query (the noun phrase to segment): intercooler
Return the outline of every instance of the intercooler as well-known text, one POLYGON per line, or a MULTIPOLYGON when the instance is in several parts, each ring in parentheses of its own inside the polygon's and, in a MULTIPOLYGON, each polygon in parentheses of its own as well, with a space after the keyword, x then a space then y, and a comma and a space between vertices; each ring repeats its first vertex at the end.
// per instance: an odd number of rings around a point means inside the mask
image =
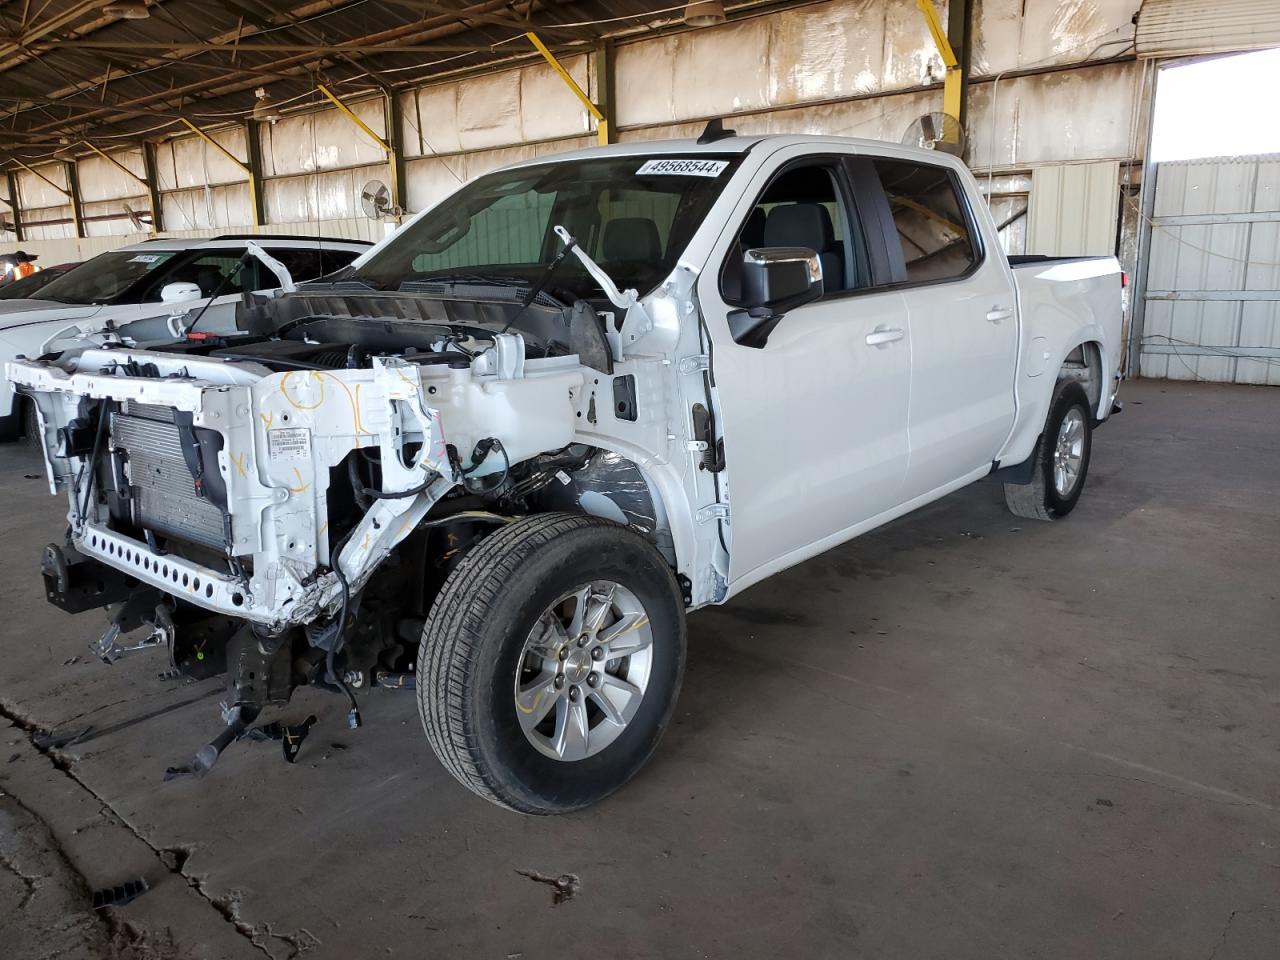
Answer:
POLYGON ((127 492, 133 523, 158 533, 221 550, 226 546, 226 527, 224 514, 218 506, 197 495, 195 479, 183 455, 180 430, 175 423, 173 410, 167 407, 126 401, 111 418, 111 437, 114 449, 124 453, 123 470, 128 483, 127 492))

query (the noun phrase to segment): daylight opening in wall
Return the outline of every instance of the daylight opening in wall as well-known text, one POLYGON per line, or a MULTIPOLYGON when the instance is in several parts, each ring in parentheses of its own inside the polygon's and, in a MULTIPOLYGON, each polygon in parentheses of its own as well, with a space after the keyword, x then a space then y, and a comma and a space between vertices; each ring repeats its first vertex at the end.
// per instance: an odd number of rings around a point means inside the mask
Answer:
POLYGON ((1152 137, 1152 160, 1170 161, 1209 157, 1280 153, 1280 124, 1275 124, 1269 102, 1280 76, 1280 48, 1163 68, 1159 77, 1152 137))

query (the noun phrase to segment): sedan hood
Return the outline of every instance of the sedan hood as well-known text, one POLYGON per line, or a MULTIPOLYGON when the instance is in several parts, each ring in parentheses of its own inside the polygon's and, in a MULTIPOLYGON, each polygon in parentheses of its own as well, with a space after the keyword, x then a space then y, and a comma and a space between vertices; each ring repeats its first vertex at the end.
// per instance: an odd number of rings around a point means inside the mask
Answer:
POLYGON ((102 309, 102 305, 77 305, 38 299, 26 299, 24 300, 0 300, 0 331, 13 329, 35 323, 45 323, 59 321, 71 322, 92 316, 102 309))

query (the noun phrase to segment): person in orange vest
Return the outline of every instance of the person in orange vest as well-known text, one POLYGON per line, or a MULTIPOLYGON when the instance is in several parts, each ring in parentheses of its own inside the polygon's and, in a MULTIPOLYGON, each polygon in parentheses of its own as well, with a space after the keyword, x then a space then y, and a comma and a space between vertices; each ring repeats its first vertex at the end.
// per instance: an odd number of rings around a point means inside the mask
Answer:
POLYGON ((15 265, 12 272, 13 279, 20 279, 30 275, 42 269, 33 262, 39 257, 20 250, 14 254, 15 265))

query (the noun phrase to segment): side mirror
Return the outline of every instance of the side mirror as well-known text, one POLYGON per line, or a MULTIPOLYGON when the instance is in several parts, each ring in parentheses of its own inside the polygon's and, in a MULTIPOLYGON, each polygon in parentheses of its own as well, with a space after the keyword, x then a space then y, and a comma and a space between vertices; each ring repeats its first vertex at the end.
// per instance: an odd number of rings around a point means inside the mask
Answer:
POLYGON ((728 317, 730 331, 736 342, 746 345, 761 347, 774 327, 787 311, 821 298, 824 293, 821 259, 813 249, 802 247, 765 247, 746 250, 743 258, 742 285, 744 308, 731 312, 728 317))
POLYGON ((167 283, 161 290, 161 301, 165 303, 184 303, 203 299, 203 293, 198 284, 191 282, 180 282, 167 283))

